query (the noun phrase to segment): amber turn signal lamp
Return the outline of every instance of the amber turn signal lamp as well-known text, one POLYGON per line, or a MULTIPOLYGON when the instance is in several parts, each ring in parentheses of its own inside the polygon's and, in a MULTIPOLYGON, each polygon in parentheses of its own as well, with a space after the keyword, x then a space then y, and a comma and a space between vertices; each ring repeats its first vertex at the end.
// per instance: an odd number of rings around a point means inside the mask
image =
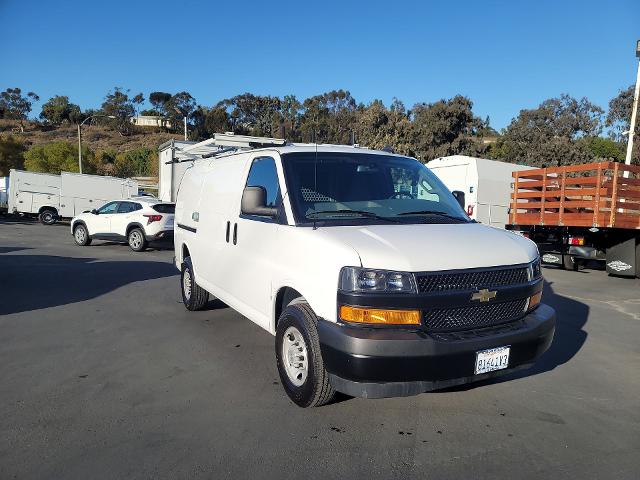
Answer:
POLYGON ((530 297, 529 301, 528 310, 532 310, 540 304, 542 295, 542 292, 539 292, 530 297))
POLYGON ((421 319, 420 310, 395 310, 375 309, 355 307, 344 305, 340 307, 340 319, 344 321, 354 323, 375 324, 398 325, 419 325, 421 319))

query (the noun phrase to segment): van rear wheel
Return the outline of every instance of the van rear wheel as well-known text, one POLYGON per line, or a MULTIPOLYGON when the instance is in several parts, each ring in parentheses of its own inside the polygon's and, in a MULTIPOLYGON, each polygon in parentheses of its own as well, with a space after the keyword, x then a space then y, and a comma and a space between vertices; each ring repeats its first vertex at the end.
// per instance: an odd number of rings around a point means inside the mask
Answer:
POLYGON ((277 366, 282 384, 289 398, 300 407, 315 407, 327 404, 334 398, 335 391, 331 384, 323 362, 317 329, 317 317, 309 305, 305 301, 287 306, 282 313, 277 324, 275 342, 277 366))
POLYGON ((181 286, 183 303, 188 310, 193 311, 201 310, 207 303, 209 299, 209 293, 195 282, 191 260, 188 256, 182 264, 181 273, 181 286))

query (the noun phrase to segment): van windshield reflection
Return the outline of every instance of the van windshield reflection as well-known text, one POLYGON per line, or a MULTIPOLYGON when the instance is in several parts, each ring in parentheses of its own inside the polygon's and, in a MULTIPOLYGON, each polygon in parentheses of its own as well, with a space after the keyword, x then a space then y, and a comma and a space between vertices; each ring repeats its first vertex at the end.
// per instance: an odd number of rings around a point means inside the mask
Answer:
POLYGON ((284 154, 282 158, 289 195, 297 224, 321 220, 328 223, 354 220, 358 223, 426 223, 466 223, 470 221, 454 197, 431 171, 418 161, 410 158, 390 155, 354 153, 317 152, 304 152, 284 154))

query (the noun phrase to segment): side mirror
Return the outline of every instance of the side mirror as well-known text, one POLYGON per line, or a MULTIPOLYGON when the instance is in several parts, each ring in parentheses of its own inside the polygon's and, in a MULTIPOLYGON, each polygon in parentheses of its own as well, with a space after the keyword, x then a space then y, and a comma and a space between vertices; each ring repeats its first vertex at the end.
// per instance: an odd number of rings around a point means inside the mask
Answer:
POLYGON ((90 213, 95 214, 93 215, 98 215, 98 211, 96 209, 92 209, 90 213))
POLYGON ((248 186, 244 189, 241 201, 241 213, 248 215, 255 215, 273 217, 271 218, 277 217, 278 209, 274 207, 266 207, 266 191, 264 187, 258 186, 248 186))
POLYGON ((458 202, 462 209, 464 210, 466 204, 465 199, 465 193, 461 191, 455 190, 457 191, 452 191, 452 193, 455 198, 458 202))

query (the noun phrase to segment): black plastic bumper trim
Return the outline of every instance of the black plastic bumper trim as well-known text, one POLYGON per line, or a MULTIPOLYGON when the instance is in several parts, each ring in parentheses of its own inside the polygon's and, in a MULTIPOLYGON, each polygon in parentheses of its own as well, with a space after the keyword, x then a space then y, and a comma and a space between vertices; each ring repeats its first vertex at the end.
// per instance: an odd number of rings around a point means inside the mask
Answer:
POLYGON ((434 389, 480 380, 486 376, 474 375, 476 351, 507 345, 511 346, 509 368, 487 375, 492 376, 508 373, 517 367, 530 365, 549 348, 554 335, 556 314, 553 309, 543 304, 523 318, 521 328, 499 330, 493 334, 468 338, 444 340, 422 331, 358 328, 321 320, 318 325, 323 360, 336 389, 352 396, 380 397, 415 394, 434 389))

